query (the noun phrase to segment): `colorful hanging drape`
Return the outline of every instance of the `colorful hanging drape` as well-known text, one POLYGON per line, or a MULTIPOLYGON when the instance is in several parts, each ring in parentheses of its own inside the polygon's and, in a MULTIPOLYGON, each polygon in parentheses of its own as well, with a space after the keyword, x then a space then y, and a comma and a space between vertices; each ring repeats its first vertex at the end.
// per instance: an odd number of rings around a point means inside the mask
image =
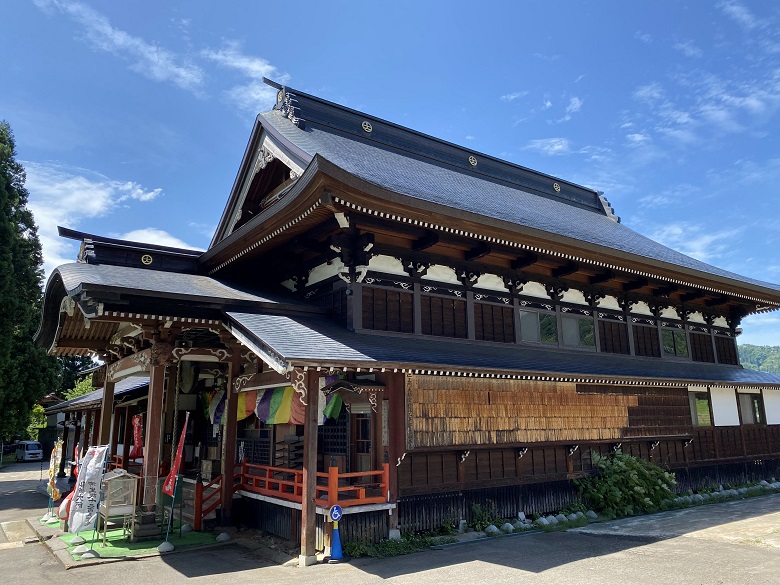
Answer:
POLYGON ((291 414, 291 410, 294 393, 294 389, 290 386, 281 388, 271 389, 262 391, 262 396, 258 390, 258 398, 255 412, 260 422, 268 424, 286 424, 290 422, 291 414))

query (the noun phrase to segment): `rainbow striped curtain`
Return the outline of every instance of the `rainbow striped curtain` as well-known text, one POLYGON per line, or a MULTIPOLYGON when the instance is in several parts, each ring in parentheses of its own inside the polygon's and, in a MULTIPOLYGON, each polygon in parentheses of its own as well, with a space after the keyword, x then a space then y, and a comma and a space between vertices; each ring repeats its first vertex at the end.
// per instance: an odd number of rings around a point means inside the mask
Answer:
POLYGON ((292 402, 294 394, 294 389, 290 386, 258 391, 258 400, 255 408, 255 412, 260 422, 268 424, 285 424, 290 423, 292 402))

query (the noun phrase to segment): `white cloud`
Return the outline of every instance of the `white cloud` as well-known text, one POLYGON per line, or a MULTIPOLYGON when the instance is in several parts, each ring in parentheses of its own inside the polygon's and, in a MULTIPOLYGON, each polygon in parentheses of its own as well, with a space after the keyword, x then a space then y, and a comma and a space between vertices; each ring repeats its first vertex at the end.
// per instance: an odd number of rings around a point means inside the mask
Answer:
POLYGON ((648 44, 652 42, 653 37, 648 33, 643 33, 640 31, 636 31, 634 34, 634 38, 635 38, 646 44, 648 44))
POLYGON ((236 71, 249 80, 234 86, 225 92, 227 99, 241 109, 254 114, 269 108, 275 102, 276 90, 262 82, 262 77, 271 78, 285 84, 289 79, 289 75, 280 73, 277 68, 262 58, 243 54, 239 43, 235 41, 227 41, 220 50, 205 50, 200 54, 205 58, 225 68, 236 71))
POLYGON ((571 120, 572 114, 576 113, 580 111, 584 103, 585 102, 576 96, 571 98, 565 110, 565 113, 563 117, 557 120, 557 124, 571 120))
POLYGON ((673 46, 673 48, 679 51, 684 55, 688 57, 700 57, 703 55, 703 51, 698 47, 697 47, 693 41, 689 40, 684 42, 678 43, 673 46))
POLYGON ((634 91, 633 97, 641 101, 651 101, 663 99, 664 95, 663 88, 656 81, 647 85, 641 86, 634 91))
POLYGON ((514 92, 500 96, 499 100, 510 102, 528 95, 529 91, 518 91, 514 92))
POLYGON ((750 31, 762 25, 761 21, 756 18, 745 6, 738 2, 730 0, 719 2, 718 6, 724 13, 744 29, 750 31))
POLYGON ((204 236, 210 240, 213 236, 216 230, 217 226, 216 224, 208 224, 193 222, 189 222, 188 227, 198 233, 204 236))
POLYGON ((35 4, 50 14, 58 12, 66 14, 83 27, 84 38, 93 48, 114 54, 130 63, 130 69, 155 81, 173 83, 183 89, 197 92, 204 82, 204 73, 199 67, 163 47, 146 41, 125 31, 112 26, 108 18, 83 3, 55 0, 37 0, 35 4))
POLYGON ((626 139, 630 146, 639 146, 646 143, 652 139, 646 134, 642 133, 632 133, 626 135, 626 139))
POLYGON ((569 141, 565 138, 549 138, 545 139, 541 139, 531 140, 523 149, 537 151, 547 155, 556 155, 567 154, 570 152, 569 141))
POLYGON ((179 248, 194 250, 201 250, 199 248, 192 246, 163 230, 156 228, 149 227, 147 228, 137 229, 120 235, 119 239, 136 242, 179 248))
POLYGON ((544 109, 547 109, 551 108, 553 104, 552 103, 549 99, 546 99, 543 103, 544 109))
POLYGON ((707 230, 703 227, 687 222, 678 222, 665 225, 654 231, 649 237, 667 246, 699 260, 706 262, 710 262, 722 256, 728 251, 733 249, 733 239, 740 233, 741 229, 728 229, 717 231, 707 230))
POLYGON ((776 312, 762 313, 749 316, 744 318, 741 324, 743 332, 738 339, 738 344, 750 344, 776 346, 780 345, 780 313, 776 312))
POLYGON ((466 135, 465 138, 465 140, 471 141, 475 140, 475 136, 471 135, 466 135))
POLYGON ((76 228, 82 220, 107 215, 121 204, 128 204, 133 201, 148 202, 162 194, 162 188, 148 189, 133 181, 117 181, 91 171, 50 163, 23 162, 27 175, 26 186, 30 194, 28 205, 34 215, 43 249, 44 269, 47 277, 57 265, 74 260, 72 246, 57 235, 57 226, 76 228))

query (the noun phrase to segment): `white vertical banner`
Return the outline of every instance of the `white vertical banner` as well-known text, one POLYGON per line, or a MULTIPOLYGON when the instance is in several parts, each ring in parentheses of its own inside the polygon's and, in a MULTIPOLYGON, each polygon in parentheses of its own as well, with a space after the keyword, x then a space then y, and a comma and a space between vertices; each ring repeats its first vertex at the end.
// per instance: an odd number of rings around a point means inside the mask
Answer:
POLYGON ((97 518, 100 484, 102 477, 103 469, 108 447, 104 446, 93 446, 88 449, 86 454, 83 458, 77 481, 76 487, 70 509, 68 525, 70 533, 76 533, 94 527, 97 518))

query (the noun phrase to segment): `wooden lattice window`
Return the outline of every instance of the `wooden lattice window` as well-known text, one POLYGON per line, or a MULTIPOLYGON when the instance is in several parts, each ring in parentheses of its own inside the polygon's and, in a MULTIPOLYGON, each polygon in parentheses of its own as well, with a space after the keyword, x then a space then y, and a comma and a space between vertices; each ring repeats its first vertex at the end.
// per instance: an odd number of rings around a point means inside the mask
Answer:
POLYGON ((395 290, 391 290, 369 287, 363 287, 362 327, 366 329, 407 333, 414 333, 413 306, 413 293, 395 290))
POLYGON ((691 356, 694 361, 715 363, 715 358, 711 336, 704 333, 689 332, 691 356))
POLYGON ((658 329, 653 326, 633 324, 633 331, 635 346, 635 355, 639 356, 661 358, 660 345, 658 335, 658 329))
POLYGON ((715 340, 717 359, 718 363, 724 364, 739 365, 739 360, 736 347, 736 343, 734 339, 730 337, 720 335, 716 335, 715 340))
POLYGON ((476 340, 493 341, 507 343, 514 343, 514 321, 513 308, 503 306, 480 303, 475 303, 474 307, 475 327, 475 336, 476 340))
POLYGON ((624 323, 615 321, 598 320, 599 330, 600 350, 607 353, 624 354, 630 354, 630 350, 627 325, 624 323))
POLYGON ((421 295, 421 318, 422 334, 458 338, 467 338, 468 334, 467 329, 466 302, 462 300, 428 295, 421 295))

